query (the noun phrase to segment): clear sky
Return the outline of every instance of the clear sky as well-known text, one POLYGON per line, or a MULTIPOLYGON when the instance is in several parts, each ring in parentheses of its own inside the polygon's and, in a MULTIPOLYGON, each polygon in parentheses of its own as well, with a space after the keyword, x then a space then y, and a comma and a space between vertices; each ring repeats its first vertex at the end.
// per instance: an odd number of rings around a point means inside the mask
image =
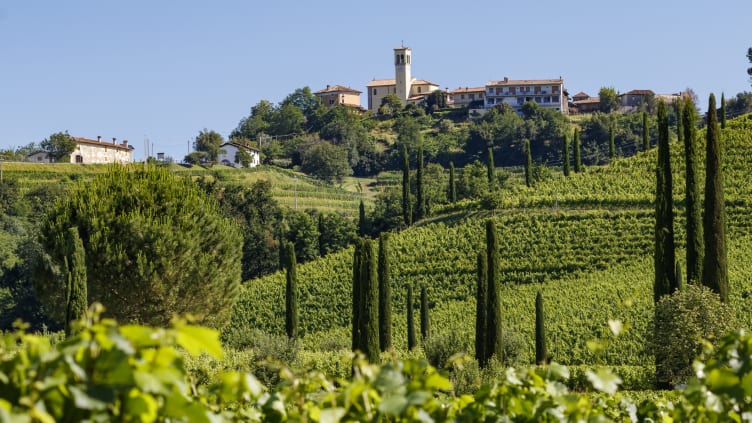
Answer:
POLYGON ((441 87, 478 86, 507 76, 512 79, 563 78, 570 95, 583 91, 595 96, 601 86, 614 86, 619 92, 647 88, 659 93, 673 93, 691 86, 705 104, 710 91, 730 97, 750 89, 746 51, 752 44, 752 0, 667 0, 507 1, 503 0, 435 1, 279 0, 253 1, 134 0, 126 1, 77 0, 0 0, 0 147, 7 148, 40 141, 55 132, 67 130, 72 136, 127 139, 135 148, 135 159, 143 160, 145 138, 158 150, 181 160, 192 140, 202 128, 214 129, 226 137, 256 102, 266 99, 276 103, 298 87, 308 86, 314 91, 337 83, 364 91, 360 102, 367 103, 365 85, 374 78, 393 78, 392 49, 403 43, 413 49, 412 76, 438 83, 441 87))

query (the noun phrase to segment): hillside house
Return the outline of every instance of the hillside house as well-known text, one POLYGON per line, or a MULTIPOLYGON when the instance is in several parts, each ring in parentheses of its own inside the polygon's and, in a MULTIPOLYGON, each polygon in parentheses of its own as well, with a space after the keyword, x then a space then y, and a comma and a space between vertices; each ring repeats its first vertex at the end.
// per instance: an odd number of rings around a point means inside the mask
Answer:
MULTIPOLYGON (((114 136, 111 142, 103 141, 101 136, 98 136, 96 140, 78 137, 72 137, 76 144, 76 147, 70 155, 69 163, 90 164, 109 164, 116 163, 125 164, 133 162, 133 153, 134 147, 129 145, 127 139, 118 144, 117 140, 114 136)), ((27 156, 27 161, 39 163, 48 163, 52 160, 45 151, 38 151, 27 156)))
POLYGON ((622 107, 633 108, 637 107, 655 97, 655 93, 651 90, 632 90, 618 96, 619 103, 622 107))
POLYGON ((586 93, 580 92, 572 97, 571 107, 569 109, 569 114, 586 113, 592 113, 596 112, 600 110, 600 97, 591 97, 586 93))
POLYGON ((564 89, 564 83, 562 78, 557 79, 521 80, 510 80, 507 76, 503 80, 493 81, 489 81, 485 87, 486 108, 490 108, 502 103, 510 104, 517 112, 528 101, 535 102, 538 106, 551 109, 566 114, 568 110, 567 94, 564 89))
POLYGON ((342 105, 361 109, 360 99, 361 91, 340 85, 328 86, 326 88, 315 92, 314 94, 321 99, 323 104, 329 108, 331 108, 337 105, 342 105))
POLYGON ((467 107, 472 103, 477 101, 481 104, 485 105, 485 87, 461 87, 447 92, 447 104, 451 107, 467 107))
POLYGON ((367 84, 368 100, 368 110, 377 112, 384 97, 390 94, 396 94, 403 104, 417 103, 423 100, 425 96, 438 89, 439 85, 426 80, 421 80, 412 78, 411 71, 411 49, 405 46, 394 49, 395 79, 375 79, 367 84))
POLYGON ((236 168, 245 167, 257 167, 260 163, 260 152, 258 149, 236 142, 226 142, 220 146, 220 152, 218 156, 218 162, 224 165, 231 166, 236 168), (247 166, 243 165, 238 154, 242 150, 249 154, 250 158, 251 158, 247 166))

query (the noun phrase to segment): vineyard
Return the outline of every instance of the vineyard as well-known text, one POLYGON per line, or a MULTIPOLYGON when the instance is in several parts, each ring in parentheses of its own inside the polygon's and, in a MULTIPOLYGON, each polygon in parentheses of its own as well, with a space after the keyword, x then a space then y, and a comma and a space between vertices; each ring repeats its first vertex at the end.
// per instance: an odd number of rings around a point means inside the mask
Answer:
MULTIPOLYGON (((464 210, 392 235, 390 252, 394 298, 393 341, 397 350, 406 351, 405 291, 408 284, 417 290, 424 286, 428 289, 433 337, 452 336, 472 354, 474 331, 475 256, 483 244, 484 220, 494 219, 500 244, 501 298, 505 331, 521 340, 523 347, 522 362, 533 363, 534 300, 537 290, 542 292, 546 307, 550 353, 557 362, 573 365, 596 364, 643 366, 652 362, 649 342, 652 325, 653 233, 653 209, 656 151, 651 151, 565 178, 556 176, 532 188, 513 187, 504 192, 504 207, 494 212, 464 210), (608 340, 610 318, 625 321, 630 328, 618 339, 608 340), (606 342, 608 347, 594 349, 589 341, 606 342)), ((752 293, 752 269, 747 259, 752 252, 750 199, 752 195, 752 183, 748 169, 752 168, 752 118, 732 120, 722 135, 727 148, 724 163, 728 224, 731 303, 747 327, 751 327, 752 293)), ((352 249, 336 253, 299 267, 300 322, 305 348, 316 351, 336 338, 347 338, 349 332, 352 249)), ((283 334, 284 296, 284 276, 280 273, 247 282, 225 336, 226 340, 255 328, 270 334, 283 334)), ((675 224, 678 248, 677 257, 683 259, 683 183, 674 182, 675 224)), ((674 181, 683 181, 683 149, 676 141, 671 145, 674 181)), ((394 180, 388 176, 381 183, 389 186, 394 180)))

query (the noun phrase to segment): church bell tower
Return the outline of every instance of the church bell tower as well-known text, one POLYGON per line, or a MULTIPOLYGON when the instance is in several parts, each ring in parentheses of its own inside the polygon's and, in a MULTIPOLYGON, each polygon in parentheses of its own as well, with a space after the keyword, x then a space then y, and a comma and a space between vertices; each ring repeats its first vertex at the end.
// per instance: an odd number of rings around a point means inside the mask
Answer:
POLYGON ((405 104, 410 95, 412 79, 411 74, 411 49, 403 46, 402 47, 394 49, 395 67, 396 94, 405 104))

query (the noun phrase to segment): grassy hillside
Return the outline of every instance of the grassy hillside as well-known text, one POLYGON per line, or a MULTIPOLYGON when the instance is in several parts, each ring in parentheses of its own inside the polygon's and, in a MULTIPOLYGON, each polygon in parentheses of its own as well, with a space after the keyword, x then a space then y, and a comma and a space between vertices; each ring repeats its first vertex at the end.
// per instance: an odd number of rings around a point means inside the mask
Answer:
MULTIPOLYGON (((464 212, 393 235, 391 253, 394 290, 394 342, 399 349, 405 347, 405 286, 427 286, 431 303, 432 326, 434 337, 453 335, 466 345, 472 345, 474 317, 475 255, 483 243, 484 220, 495 219, 501 246, 502 300, 506 330, 517 335, 525 347, 526 360, 533 355, 534 293, 541 289, 546 305, 549 351, 557 361, 569 364, 598 363, 642 365, 650 362, 648 336, 652 321, 653 186, 656 150, 566 178, 556 176, 534 188, 516 188, 506 194, 504 208, 495 212, 464 212), (608 335, 608 319, 624 319, 632 328, 599 355, 586 348, 586 341, 608 335)), ((746 321, 752 309, 752 265, 746 264, 752 245, 749 197, 752 191, 748 169, 752 168, 752 119, 747 117, 734 120, 723 133, 727 151, 725 159, 730 255, 729 259, 731 302, 746 321)), ((352 250, 345 250, 299 267, 300 320, 306 343, 314 346, 349 336, 352 250)), ((283 333, 283 274, 278 274, 247 282, 227 333, 240 334, 257 327, 271 333, 283 333)), ((672 144, 672 160, 675 177, 675 211, 678 246, 683 246, 683 147, 672 144)))

